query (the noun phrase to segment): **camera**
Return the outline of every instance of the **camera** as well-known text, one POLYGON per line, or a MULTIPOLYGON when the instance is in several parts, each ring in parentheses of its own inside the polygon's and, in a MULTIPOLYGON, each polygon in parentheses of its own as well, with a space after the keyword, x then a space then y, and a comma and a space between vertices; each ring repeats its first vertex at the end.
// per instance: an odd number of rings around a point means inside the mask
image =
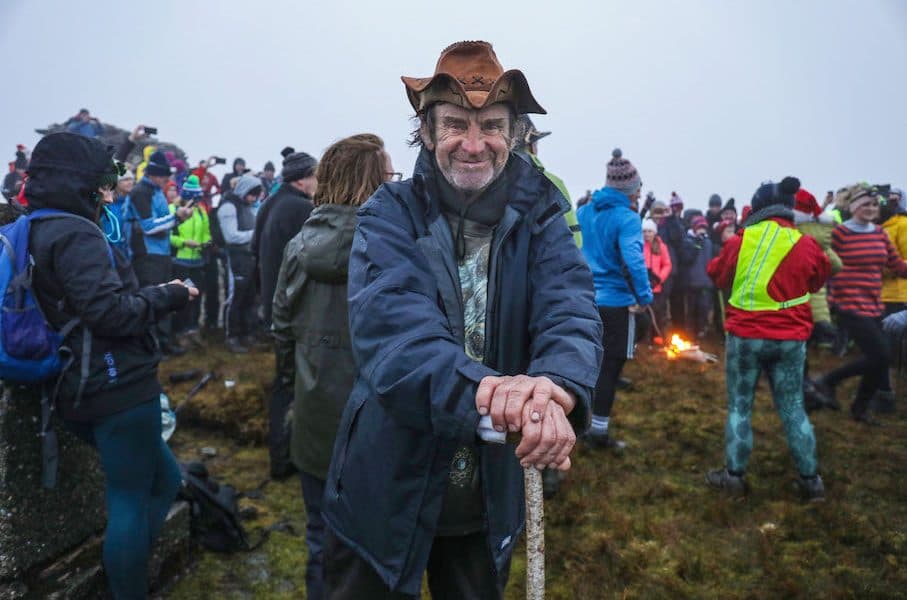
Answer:
POLYGON ((158 129, 155 127, 145 126, 144 128, 143 126, 144 133, 148 135, 155 135, 158 133, 158 129))
POLYGON ((220 157, 214 157, 214 164, 226 164, 226 158, 220 157))

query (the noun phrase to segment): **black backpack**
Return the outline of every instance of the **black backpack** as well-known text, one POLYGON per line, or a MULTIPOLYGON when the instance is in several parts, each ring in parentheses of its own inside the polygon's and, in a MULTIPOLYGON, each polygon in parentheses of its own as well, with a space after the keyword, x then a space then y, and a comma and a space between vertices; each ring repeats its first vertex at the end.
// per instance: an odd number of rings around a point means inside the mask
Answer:
POLYGON ((191 532, 193 537, 206 548, 215 552, 228 553, 253 549, 240 519, 238 504, 239 494, 234 487, 225 484, 221 485, 211 479, 204 464, 197 462, 179 464, 184 482, 179 496, 189 502, 191 509, 191 532))
POLYGON ((225 248, 226 244, 220 224, 218 216, 219 209, 226 203, 236 204, 234 199, 235 197, 229 194, 226 194, 222 196, 220 201, 217 206, 212 209, 209 214, 209 226, 211 238, 215 245, 221 248, 225 248))

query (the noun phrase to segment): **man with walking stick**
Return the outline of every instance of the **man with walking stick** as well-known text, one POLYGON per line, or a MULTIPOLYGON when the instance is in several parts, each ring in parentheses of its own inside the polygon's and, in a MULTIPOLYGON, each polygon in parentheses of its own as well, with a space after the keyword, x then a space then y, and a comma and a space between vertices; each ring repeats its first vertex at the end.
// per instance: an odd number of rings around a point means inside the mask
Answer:
POLYGON ((361 209, 349 267, 350 333, 359 373, 340 425, 327 482, 323 514, 328 528, 325 551, 325 585, 328 598, 418 598, 424 571, 434 598, 502 598, 513 548, 524 526, 523 467, 568 469, 576 434, 589 426, 589 403, 601 360, 601 324, 595 308, 591 276, 562 217, 569 206, 551 182, 531 164, 509 151, 518 114, 543 113, 520 70, 504 71, 488 42, 459 42, 444 49, 432 77, 402 79, 419 122, 412 143, 422 148, 411 180, 383 185, 361 209), (484 441, 520 433, 519 445, 484 441))

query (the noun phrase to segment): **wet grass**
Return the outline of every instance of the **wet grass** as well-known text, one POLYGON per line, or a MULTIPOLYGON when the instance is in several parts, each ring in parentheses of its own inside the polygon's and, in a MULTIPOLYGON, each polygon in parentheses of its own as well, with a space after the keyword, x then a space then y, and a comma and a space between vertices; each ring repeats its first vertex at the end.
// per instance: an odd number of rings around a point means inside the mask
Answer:
MULTIPOLYGON (((548 598, 907 598, 907 487, 901 484, 907 462, 906 381, 902 380, 898 415, 887 419, 884 428, 868 428, 850 421, 844 413, 820 412, 812 416, 829 501, 815 505, 801 504, 792 483, 796 473, 765 383, 759 388, 754 417, 755 446, 748 475, 752 493, 743 501, 729 500, 704 485, 704 471, 722 465, 725 404, 723 366, 668 361, 656 353, 644 350, 624 371, 634 382, 633 389, 620 393, 612 421, 615 434, 629 444, 622 455, 579 447, 574 467, 557 497, 546 504, 548 598)), ((269 385, 273 360, 264 353, 237 358, 217 353, 193 357, 188 363, 219 361, 219 368, 237 378, 236 393, 226 393, 222 381, 207 388, 186 420, 211 426, 224 418, 244 418, 243 424, 227 423, 218 432, 182 422, 172 442, 181 458, 197 458, 200 447, 214 446, 219 454, 208 462, 210 471, 242 490, 261 490, 260 498, 241 500, 259 511, 247 524, 252 533, 279 521, 287 524, 255 552, 225 556, 206 553, 161 595, 167 598, 304 598, 304 511, 297 479, 267 482, 267 449, 259 445, 266 420, 262 388, 269 385)), ((514 558, 507 598, 524 598, 525 561, 520 551, 514 558)), ((814 373, 833 367, 840 359, 813 354, 814 373)), ((855 381, 838 392, 845 407, 855 381)), ((174 400, 192 385, 171 386, 174 400)), ((164 365, 164 373, 185 368, 185 363, 164 365)))

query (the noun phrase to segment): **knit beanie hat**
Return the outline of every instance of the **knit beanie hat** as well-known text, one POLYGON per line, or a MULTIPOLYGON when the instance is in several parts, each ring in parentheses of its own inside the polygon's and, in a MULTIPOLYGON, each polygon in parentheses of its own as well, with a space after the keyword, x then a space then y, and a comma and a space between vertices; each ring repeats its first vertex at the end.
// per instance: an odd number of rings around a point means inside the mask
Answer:
POLYGON ((642 224, 642 231, 650 231, 657 232, 657 226, 655 222, 651 219, 645 219, 642 224))
POLYGON ((156 150, 149 156, 145 172, 146 175, 155 176, 171 176, 171 168, 164 151, 156 150))
POLYGON ((198 198, 204 194, 200 185, 199 178, 195 175, 190 175, 184 182, 181 192, 181 197, 185 199, 189 199, 198 198))
POLYGON ((263 167, 263 171, 272 171, 272 172, 276 170, 275 167, 274 163, 270 161, 267 161, 263 167))
POLYGON ((672 192, 670 203, 670 207, 672 208, 676 206, 683 206, 683 200, 676 192, 672 192))
POLYGON ((636 169, 630 161, 622 158, 622 152, 618 147, 612 151, 612 160, 607 163, 607 169, 606 186, 614 188, 628 195, 637 191, 641 186, 641 180, 636 169))
POLYGON ((666 204, 662 201, 655 200, 652 205, 650 211, 653 217, 657 217, 668 216, 670 210, 666 204))
POLYGON ((794 196, 800 187, 800 182, 798 178, 787 176, 779 183, 774 183, 770 182, 764 183, 758 188, 753 197, 751 203, 753 212, 757 212, 769 206, 778 205, 791 209, 795 207, 795 200, 794 196))
POLYGON ((239 179, 234 189, 234 194, 242 200, 247 195, 254 192, 255 188, 261 189, 263 187, 260 179, 250 174, 244 174, 239 179))
POLYGON ((822 213, 822 210, 815 197, 815 196, 806 190, 801 188, 796 192, 794 210, 817 217, 822 213))
POLYGON ((835 197, 835 203, 836 207, 843 210, 847 210, 852 213, 857 209, 877 196, 877 190, 865 182, 861 182, 841 189, 837 193, 835 197))
POLYGON ((731 196, 721 209, 720 213, 727 211, 733 211, 736 215, 735 199, 731 196))
POLYGON ((698 229, 703 228, 708 229, 708 221, 704 216, 700 215, 696 215, 691 219, 690 224, 691 222, 690 229, 694 231, 694 232, 698 229))
POLYGON ((712 194, 709 199, 708 204, 709 207, 720 207, 722 203, 722 200, 719 194, 712 194))
POLYGON ((290 182, 305 178, 310 176, 314 173, 318 163, 316 159, 310 155, 304 152, 296 152, 291 148, 284 148, 292 151, 284 157, 281 174, 283 181, 290 182))

